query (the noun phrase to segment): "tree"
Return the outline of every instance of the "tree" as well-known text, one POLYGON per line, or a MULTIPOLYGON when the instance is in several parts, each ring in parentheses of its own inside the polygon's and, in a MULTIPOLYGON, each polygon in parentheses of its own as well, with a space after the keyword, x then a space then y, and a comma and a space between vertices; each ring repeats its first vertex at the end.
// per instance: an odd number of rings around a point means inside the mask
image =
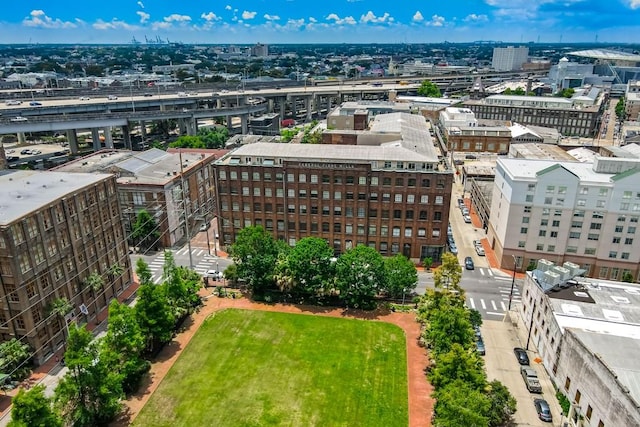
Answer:
POLYGON ((20 389, 17 394, 12 400, 11 419, 8 424, 8 427, 62 427, 62 422, 52 409, 51 401, 45 395, 45 385, 39 384, 29 390, 20 389))
POLYGON ((516 411, 516 401, 507 388, 500 382, 496 380, 490 382, 487 388, 487 395, 491 403, 489 409, 486 413, 488 417, 490 427, 497 427, 506 425, 516 411))
POLYGON ((567 98, 571 98, 574 94, 575 93, 575 89, 571 88, 566 88, 558 92, 556 96, 561 97, 567 98))
POLYGON ((426 80, 421 83, 421 85, 416 92, 421 96, 438 98, 442 97, 441 91, 436 84, 428 80, 426 80))
POLYGON ((457 380, 462 381, 469 385, 475 389, 482 389, 486 385, 486 381, 481 359, 479 357, 476 352, 468 352, 463 345, 457 343, 452 345, 451 350, 438 356, 436 365, 432 370, 430 376, 430 380, 433 386, 437 389, 444 388, 449 384, 457 380))
POLYGON ((153 284, 152 277, 152 273, 147 263, 140 257, 136 262, 136 273, 139 279, 140 285, 149 284, 153 284))
POLYGON ((172 308, 167 299, 166 290, 165 286, 157 286, 153 284, 141 284, 138 290, 138 298, 135 306, 136 318, 142 333, 145 338, 145 349, 149 354, 153 354, 156 349, 163 344, 171 340, 174 331, 175 319, 172 308))
POLYGON ((61 415, 65 425, 82 426, 97 426, 109 424, 119 412, 121 407, 120 400, 123 394, 119 375, 111 370, 100 354, 101 340, 94 340, 93 335, 85 328, 72 327, 70 331, 67 349, 65 353, 65 363, 69 370, 66 376, 59 382, 54 394, 54 405, 61 415))
POLYGON ((623 97, 618 100, 618 101, 615 107, 615 112, 616 116, 619 121, 623 121, 624 120, 626 116, 625 105, 625 98, 623 97))
POLYGON ((374 298, 383 287, 385 274, 383 257, 372 248, 363 245, 359 245, 354 248, 348 250, 339 257, 336 263, 336 286, 339 291, 340 299, 344 301, 348 307, 361 308, 370 308, 373 304, 374 298))
POLYGON ((629 283, 633 283, 633 275, 631 272, 627 271, 623 273, 622 277, 622 281, 625 282, 629 283))
POLYGON ((149 370, 150 366, 149 362, 141 358, 141 354, 145 347, 145 338, 136 319, 135 309, 114 300, 109 307, 109 314, 108 329, 103 341, 103 354, 111 370, 120 374, 123 391, 128 394, 136 391, 144 374, 149 370))
POLYGON ((395 298, 402 296, 407 292, 413 291, 417 285, 418 279, 417 271, 414 264, 407 258, 401 254, 397 254, 396 256, 384 259, 385 269, 385 277, 386 279, 384 288, 387 294, 395 298))
POLYGON ((201 299, 197 293, 201 287, 201 277, 195 272, 187 268, 176 266, 172 251, 164 251, 163 279, 168 301, 173 310, 174 319, 180 319, 201 304, 201 299))
POLYGON ((322 293, 328 288, 333 276, 333 251, 324 239, 313 237, 308 237, 300 240, 288 254, 286 258, 288 271, 294 282, 296 291, 309 295, 317 295, 322 293))
POLYGON ((490 409, 491 402, 482 392, 476 389, 471 385, 460 380, 456 380, 436 392, 435 420, 434 425, 440 427, 458 427, 463 426, 488 427, 489 421, 485 415, 490 409))
POLYGON ((285 244, 277 241, 265 230, 260 226, 253 226, 245 228, 239 232, 235 243, 231 246, 229 254, 237 266, 238 276, 246 280, 254 293, 258 294, 262 294, 266 289, 274 284, 274 277, 275 267, 279 254, 288 250, 285 244))
POLYGON ((141 210, 137 215, 131 235, 135 247, 136 243, 145 248, 149 249, 157 247, 160 234, 158 230, 158 226, 152 215, 147 210, 141 210))
POLYGON ((426 270, 430 270, 433 264, 433 258, 431 257, 425 257, 423 260, 423 265, 425 269, 426 270))
POLYGON ((24 378, 29 374, 31 370, 28 363, 31 356, 29 345, 15 338, 0 344, 0 372, 10 375, 13 380, 20 380, 24 378))
MULTIPOLYGON (((99 307, 98 307, 96 291, 103 290, 104 284, 104 280, 102 276, 96 271, 94 271, 88 276, 84 280, 84 284, 91 289, 92 293, 92 297, 94 301, 96 308, 96 313, 99 307)), ((105 291, 103 293, 105 301, 105 307, 108 303, 105 291)))
POLYGON ((483 321, 481 314, 478 310, 474 309, 470 309, 469 312, 469 319, 471 324, 473 328, 479 327, 482 325, 483 321))
MULTIPOLYGON (((56 316, 62 325, 66 325, 66 321, 65 316, 73 310, 73 306, 71 304, 67 299, 63 297, 54 299, 49 305, 46 310, 48 316, 52 315, 56 316)), ((68 330, 66 327, 62 330, 66 329, 68 330)), ((64 337, 64 331, 63 334, 64 337)))
POLYGON ((174 141, 169 144, 170 147, 175 148, 191 148, 202 149, 206 148, 203 140, 198 136, 184 135, 179 137, 174 141))
POLYGON ((434 284, 436 289, 443 289, 461 291, 459 285, 462 275, 462 269, 456 256, 447 252, 442 255, 442 263, 434 272, 434 284))
POLYGON ((464 307, 450 306, 443 304, 435 310, 429 316, 427 327, 425 331, 425 338, 430 342, 433 353, 438 354, 449 352, 456 344, 468 348, 472 345, 474 333, 470 322, 468 318, 468 313, 464 307))

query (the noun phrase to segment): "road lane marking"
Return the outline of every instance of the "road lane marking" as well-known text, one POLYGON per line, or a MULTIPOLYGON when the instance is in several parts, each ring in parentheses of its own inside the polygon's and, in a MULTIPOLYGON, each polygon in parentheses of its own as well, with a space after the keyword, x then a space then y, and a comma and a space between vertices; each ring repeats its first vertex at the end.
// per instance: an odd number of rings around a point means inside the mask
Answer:
POLYGON ((498 280, 507 281, 512 281, 512 278, 499 276, 494 276, 494 279, 498 280))
POLYGON ((493 310, 497 310, 497 308, 496 304, 494 300, 491 300, 491 302, 493 310))
POLYGON ((154 281, 153 279, 153 283, 158 284, 161 282, 162 278, 162 276, 157 277, 154 281))
POLYGON ((481 305, 483 310, 486 310, 486 305, 484 299, 479 300, 481 301, 481 305))
POLYGON ((500 301, 501 306, 504 311, 508 310, 507 309, 506 305, 505 305, 504 301, 500 301))
POLYGON ((473 299, 474 298, 469 298, 469 303, 472 309, 475 309, 475 303, 473 299))
POLYGON ((491 269, 488 269, 487 271, 489 276, 493 276, 493 273, 491 269))
POLYGON ((504 313, 494 312, 490 312, 488 311, 484 313, 487 315, 503 316, 506 314, 504 313))
POLYGON ((480 272, 483 277, 485 275, 483 269, 479 269, 480 272))

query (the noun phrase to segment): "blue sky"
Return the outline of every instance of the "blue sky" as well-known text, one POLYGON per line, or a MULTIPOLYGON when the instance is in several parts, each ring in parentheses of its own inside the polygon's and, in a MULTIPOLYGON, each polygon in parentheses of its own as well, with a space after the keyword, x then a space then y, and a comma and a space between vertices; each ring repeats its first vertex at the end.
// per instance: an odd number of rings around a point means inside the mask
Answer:
POLYGON ((508 42, 593 42, 597 38, 599 42, 640 43, 640 0, 398 0, 394 1, 362 0, 313 1, 309 0, 244 0, 240 1, 214 0, 82 0, 8 0, 0 15, 0 43, 128 43, 134 36, 139 40, 158 36, 173 41, 216 44, 229 43, 410 43, 461 42, 479 40, 498 40, 508 42))

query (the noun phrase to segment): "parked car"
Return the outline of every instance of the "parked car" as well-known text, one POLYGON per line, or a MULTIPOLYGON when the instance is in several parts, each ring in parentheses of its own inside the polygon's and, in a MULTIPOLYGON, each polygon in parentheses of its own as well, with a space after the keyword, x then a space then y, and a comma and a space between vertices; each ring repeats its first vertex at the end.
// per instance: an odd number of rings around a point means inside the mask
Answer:
POLYGON ((201 224, 199 228, 199 231, 205 231, 209 229, 210 225, 210 223, 208 222, 204 222, 206 223, 201 224))
POLYGON ((449 250, 452 254, 456 255, 458 254, 458 250, 456 245, 454 244, 450 244, 449 246, 449 250))
POLYGON ((462 215, 469 215, 469 210, 466 206, 462 206, 464 207, 461 207, 461 211, 462 215))
POLYGON ((476 347, 478 354, 482 355, 483 357, 486 353, 486 349, 484 343, 482 339, 480 339, 476 341, 476 347))
POLYGON ((459 198, 457 199, 458 205, 461 208, 465 206, 464 200, 463 198, 459 198))
POLYGON ((37 101, 32 101, 28 104, 31 106, 42 106, 42 103, 41 103, 37 101))
POLYGON ((207 278, 211 278, 215 280, 218 280, 223 278, 223 273, 220 272, 216 270, 209 270, 205 273, 205 277, 207 278))
POLYGON ((154 95, 150 93, 144 93, 144 95, 142 96, 147 97, 151 97, 154 95))
POLYGON ((543 399, 538 398, 534 400, 534 404, 537 413, 540 420, 547 422, 552 422, 552 416, 549 405, 548 405, 547 401, 543 399))
POLYGON ((485 256, 485 252, 482 246, 475 246, 476 253, 480 256, 485 256))
POLYGON ((9 162, 15 161, 19 160, 19 157, 17 156, 7 156, 6 159, 9 162))
POLYGON ((465 267, 468 270, 474 270, 474 263, 471 257, 466 257, 464 261, 465 267))
POLYGON ((482 246, 482 244, 481 240, 473 240, 473 244, 475 248, 477 246, 482 246))
POLYGON ((86 96, 83 96, 79 97, 79 100, 90 100, 90 97, 86 96))
POLYGON ((5 105, 10 106, 19 105, 23 102, 19 100, 7 100, 6 102, 5 100, 5 105))
POLYGON ((32 154, 30 149, 24 149, 22 150, 21 150, 20 154, 23 155, 28 155, 32 154))
POLYGON ((514 354, 515 354, 520 365, 529 365, 530 362, 528 356, 526 352, 527 351, 521 348, 517 347, 515 348, 514 349, 514 354))
POLYGON ((465 215, 463 215, 463 219, 465 223, 470 223, 472 222, 471 217, 467 214, 465 215))
POLYGON ((542 387, 535 370, 529 367, 522 366, 520 369, 521 375, 529 392, 534 393, 542 393, 542 387))

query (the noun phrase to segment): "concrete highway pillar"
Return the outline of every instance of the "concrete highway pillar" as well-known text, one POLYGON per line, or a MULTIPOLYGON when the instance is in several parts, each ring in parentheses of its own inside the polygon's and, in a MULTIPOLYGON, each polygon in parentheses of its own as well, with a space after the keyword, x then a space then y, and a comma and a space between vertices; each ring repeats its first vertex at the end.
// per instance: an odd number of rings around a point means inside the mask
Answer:
POLYGON ((178 123, 179 132, 182 136, 183 135, 187 133, 187 127, 184 119, 178 119, 177 123, 178 123))
POLYGON ((98 152, 101 148, 101 143, 100 139, 99 130, 98 128, 92 128, 91 130, 93 146, 93 150, 98 152))
POLYGON ((280 98, 280 116, 281 120, 285 118, 286 110, 286 99, 287 98, 284 97, 280 98))
POLYGON ((227 128, 230 134, 232 133, 233 129, 233 117, 231 116, 226 116, 225 118, 227 126, 227 128))
POLYGON ((216 108, 221 109, 222 107, 222 99, 218 98, 217 100, 216 98, 216 108))
POLYGON ((143 141, 146 139, 146 123, 143 119, 139 122, 140 126, 140 131, 141 137, 143 141))
POLYGON ((306 122, 310 122, 312 118, 312 107, 313 101, 312 103, 313 97, 311 96, 306 96, 304 99, 306 114, 306 122))
POLYGON ((122 133, 123 134, 124 148, 127 149, 131 150, 132 148, 132 144, 131 139, 130 130, 128 125, 125 125, 121 127, 122 133))
POLYGON ((18 143, 20 144, 24 144, 26 141, 25 133, 23 132, 18 132, 17 135, 18 143))
POLYGON ((297 116, 296 105, 297 98, 295 96, 291 96, 291 109, 292 115, 295 120, 297 120, 297 116))
POLYGON ((185 119, 185 121, 187 129, 187 134, 191 136, 195 136, 197 133, 197 120, 194 118, 187 118, 189 119, 185 119))
POLYGON ((74 155, 78 154, 78 146, 76 130, 74 129, 70 129, 66 131, 67 141, 69 145, 69 149, 71 154, 74 155))
POLYGON ((274 109, 274 101, 273 99, 269 99, 268 102, 268 107, 267 112, 269 113, 273 113, 274 109))
POLYGON ((112 135, 111 128, 106 126, 103 130, 104 135, 105 139, 105 148, 112 149, 114 148, 113 138, 112 135))
POLYGON ((244 114, 240 116, 241 122, 241 126, 243 136, 248 134, 248 115, 246 114, 244 114))

